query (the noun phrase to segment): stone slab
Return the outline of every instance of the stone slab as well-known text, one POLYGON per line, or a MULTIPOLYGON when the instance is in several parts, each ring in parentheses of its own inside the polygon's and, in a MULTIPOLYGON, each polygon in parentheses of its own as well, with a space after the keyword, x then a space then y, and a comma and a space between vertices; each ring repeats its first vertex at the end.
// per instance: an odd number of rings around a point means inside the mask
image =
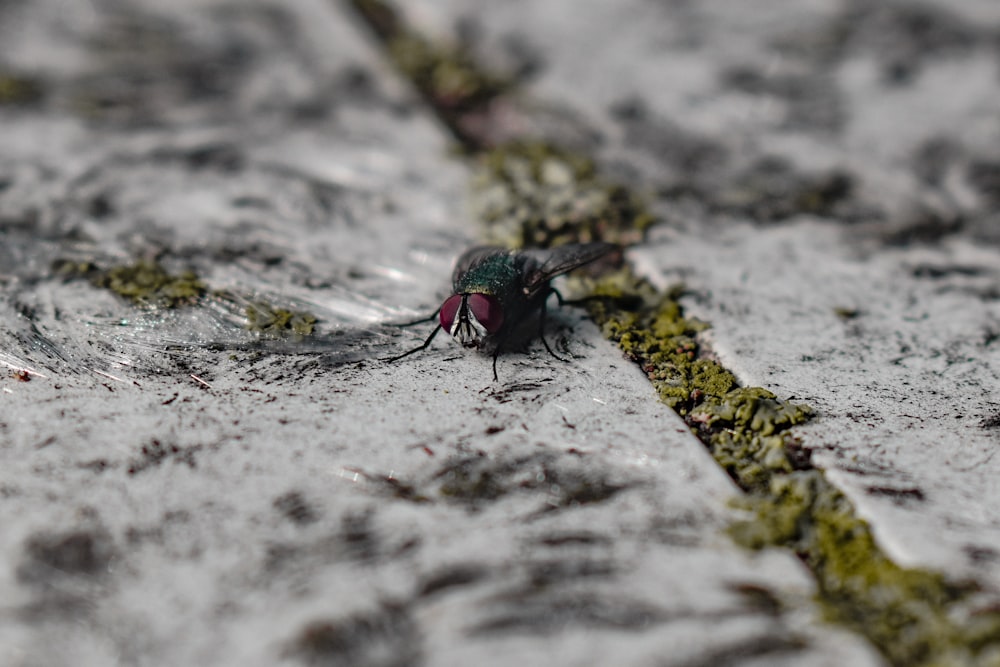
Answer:
POLYGON ((752 3, 544 3, 425 2, 410 11, 415 20, 441 35, 467 36, 483 56, 500 66, 529 54, 536 66, 523 84, 526 97, 558 101, 563 112, 582 117, 607 168, 633 184, 643 184, 665 221, 632 256, 641 271, 662 287, 682 283, 692 292, 685 305, 714 326, 709 335, 716 355, 748 385, 759 385, 818 407, 821 417, 801 431, 816 463, 849 495, 894 560, 978 581, 994 600, 1000 589, 1000 525, 997 468, 1000 349, 997 345, 999 257, 996 174, 1000 147, 997 41, 1000 17, 996 3, 968 0, 955 3, 752 3))
POLYGON ((0 662, 11 665, 509 664, 516 660, 557 664, 880 664, 865 643, 819 622, 810 576, 790 553, 741 551, 723 533, 740 512, 728 505, 735 488, 675 416, 658 403, 645 378, 576 313, 561 314, 548 333, 571 364, 548 359, 538 342, 500 357, 500 382, 493 383, 489 359, 440 340, 426 353, 392 365, 379 360, 420 342, 426 332, 389 326, 432 309, 446 293, 451 261, 476 235, 464 216, 466 170, 447 156, 448 142, 339 5, 302 1, 289 6, 208 0, 170 4, 137 1, 108 7, 50 2, 0 5, 0 65, 38 77, 46 93, 31 106, 2 108, 0 361, 12 371, 0 381, 0 662), (193 268, 214 292, 197 306, 173 311, 142 310, 81 280, 53 276, 51 262, 61 259, 113 264, 154 257, 172 271, 193 268), (262 338, 245 331, 241 306, 259 300, 316 313, 320 331, 310 339, 262 338))

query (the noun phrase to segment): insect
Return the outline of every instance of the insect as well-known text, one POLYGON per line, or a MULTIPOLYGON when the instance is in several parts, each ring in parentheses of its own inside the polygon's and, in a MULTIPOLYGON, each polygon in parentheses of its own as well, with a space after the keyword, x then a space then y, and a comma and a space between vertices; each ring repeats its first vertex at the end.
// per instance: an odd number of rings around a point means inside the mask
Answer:
POLYGON ((539 333, 546 350, 555 358, 562 359, 549 348, 543 332, 548 297, 555 292, 561 305, 566 303, 550 283, 553 278, 601 258, 620 247, 609 243, 567 244, 551 249, 528 249, 512 251, 498 246, 484 246, 471 248, 459 257, 452 276, 453 292, 430 317, 409 324, 432 321, 437 318, 439 323, 421 346, 386 360, 393 362, 427 348, 441 329, 445 330, 466 347, 493 345, 493 368, 494 382, 498 379, 496 365, 500 350, 514 329, 535 310, 540 310, 539 333))

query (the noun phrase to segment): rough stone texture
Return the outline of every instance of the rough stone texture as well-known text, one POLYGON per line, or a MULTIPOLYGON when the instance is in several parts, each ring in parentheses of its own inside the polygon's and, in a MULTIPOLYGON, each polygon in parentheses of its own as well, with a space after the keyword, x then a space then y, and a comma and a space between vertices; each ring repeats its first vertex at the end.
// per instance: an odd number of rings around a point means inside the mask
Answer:
POLYGON ((821 416, 801 432, 815 462, 849 495, 894 560, 976 580, 985 588, 984 607, 995 605, 1000 592, 1000 527, 997 447, 1000 443, 1000 255, 997 184, 1000 131, 998 72, 1000 8, 993 2, 833 2, 790 3, 670 2, 571 3, 419 3, 412 16, 440 34, 474 35, 477 48, 500 67, 516 53, 535 54, 536 67, 523 86, 533 99, 552 99, 585 115, 593 144, 609 168, 648 189, 665 221, 633 255, 639 269, 661 286, 687 284, 689 312, 712 322, 711 345, 721 360, 747 384, 760 385, 819 408, 821 416))
POLYGON ((675 416, 659 404, 644 378, 577 315, 567 311, 550 328, 549 337, 572 363, 552 361, 535 341, 500 357, 500 383, 491 382, 490 359, 440 341, 424 354, 390 365, 378 360, 419 343, 425 334, 386 325, 432 310, 446 290, 450 262, 477 234, 465 219, 466 173, 447 153, 448 141, 339 6, 320 2, 64 3, 0 2, 0 74, 30 82, 0 104, 0 362, 12 371, 0 380, 0 662, 6 665, 512 664, 880 664, 865 643, 818 622, 809 575, 788 552, 747 553, 722 532, 739 513, 727 503, 736 490, 675 416), (142 308, 54 267, 128 264, 153 258, 173 274, 192 268, 210 291, 195 304, 171 310, 142 308), (316 314, 319 329, 312 337, 254 335, 245 329, 245 306, 263 301, 316 314))

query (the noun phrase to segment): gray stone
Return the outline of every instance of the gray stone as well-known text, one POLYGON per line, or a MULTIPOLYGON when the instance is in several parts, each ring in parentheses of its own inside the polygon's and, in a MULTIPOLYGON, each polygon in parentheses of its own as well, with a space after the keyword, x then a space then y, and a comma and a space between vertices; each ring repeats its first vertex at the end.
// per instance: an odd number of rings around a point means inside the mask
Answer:
POLYGON ((992 2, 860 3, 653 3, 636 1, 609 3, 550 2, 529 11, 528 3, 426 2, 410 13, 439 35, 474 34, 478 50, 502 67, 505 52, 533 53, 538 65, 523 85, 530 98, 555 100, 582 116, 600 139, 594 146, 611 170, 647 188, 665 222, 631 255, 640 270, 662 287, 686 284, 688 312, 713 324, 707 338, 719 359, 747 385, 759 385, 818 408, 821 416, 800 431, 815 463, 851 498, 891 557, 900 564, 932 568, 985 587, 983 608, 995 605, 1000 585, 997 466, 1000 360, 998 349, 1000 257, 996 223, 998 132, 997 41, 1000 11, 992 2))
POLYGON ((423 353, 391 365, 379 360, 420 343, 427 331, 390 325, 432 311, 446 293, 451 260, 476 237, 464 214, 466 170, 447 156, 448 141, 339 7, 318 1, 285 6, 217 1, 97 6, 42 2, 0 4, 0 65, 39 77, 41 97, 2 109, 0 362, 12 370, 0 383, 0 494, 5 526, 0 538, 0 662, 11 665, 509 664, 514 661, 566 664, 880 664, 865 643, 819 623, 810 576, 790 553, 741 551, 723 532, 741 513, 728 504, 736 490, 678 418, 660 404, 643 376, 573 310, 555 316, 547 334, 571 363, 553 361, 535 341, 500 356, 500 382, 493 383, 490 358, 440 340, 423 353), (138 307, 81 279, 54 273, 55 260, 111 266, 154 257, 172 273, 193 268, 210 291, 195 304, 169 310, 138 307), (244 306, 263 300, 280 307, 309 310, 320 319, 314 336, 261 335, 246 331, 244 306))

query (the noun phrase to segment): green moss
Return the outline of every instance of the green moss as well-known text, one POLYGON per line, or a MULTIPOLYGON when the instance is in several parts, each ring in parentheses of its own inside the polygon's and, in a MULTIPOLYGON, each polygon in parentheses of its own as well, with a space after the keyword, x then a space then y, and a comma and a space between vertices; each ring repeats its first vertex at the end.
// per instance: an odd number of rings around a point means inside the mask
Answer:
MULTIPOLYGON (((52 263, 52 272, 65 280, 86 279, 95 285, 109 290, 138 305, 165 308, 174 308, 193 304, 207 294, 207 286, 192 272, 188 271, 176 275, 168 273, 159 263, 142 260, 134 264, 103 269, 93 262, 86 260, 58 259, 52 263)), ((260 299, 248 303, 228 291, 213 291, 212 296, 239 307, 243 307, 248 330, 270 336, 306 336, 314 333, 317 317, 309 312, 277 307, 260 299)))
POLYGON ((43 97, 44 89, 39 80, 30 77, 0 72, 0 106, 27 106, 39 102, 43 97))
POLYGON ((858 518, 848 499, 828 482, 818 470, 772 476, 768 493, 748 497, 744 504, 756 514, 753 520, 735 524, 730 531, 739 542, 753 549, 779 545, 796 551, 816 573, 820 601, 828 619, 848 627, 870 638, 894 665, 1000 665, 1000 614, 994 611, 975 614, 969 607, 974 586, 952 583, 940 574, 924 570, 900 567, 882 554, 867 524, 858 518))
POLYGON ((438 110, 453 113, 465 112, 481 106, 507 89, 511 84, 509 80, 480 71, 467 53, 458 47, 432 43, 412 33, 402 32, 394 35, 388 42, 388 54, 397 66, 421 91, 438 110))
POLYGON ((192 271, 186 271, 176 275, 168 273, 161 265, 155 262, 142 260, 134 264, 115 267, 97 272, 90 277, 92 284, 109 290, 139 305, 166 308, 174 308, 192 304, 205 294, 206 287, 192 271))
POLYGON ((514 84, 513 78, 494 74, 481 68, 464 48, 457 45, 435 43, 408 28, 400 19, 394 8, 381 0, 352 0, 353 7, 366 21, 385 46, 386 53, 403 75, 407 77, 465 147, 474 151, 482 146, 482 140, 469 127, 469 117, 484 112, 492 100, 510 90, 514 84))
POLYGON ((869 638, 893 665, 1000 665, 1000 613, 993 611, 974 614, 968 609, 972 588, 951 582, 938 573, 896 565, 881 552, 866 523, 859 518, 848 500, 802 457, 790 429, 810 419, 814 412, 807 406, 782 400, 764 388, 739 387, 734 376, 702 353, 696 335, 707 325, 685 317, 677 300, 679 292, 656 296, 644 282, 624 271, 592 285, 594 293, 607 297, 593 301, 589 311, 608 336, 647 373, 665 403, 674 408, 707 446, 717 461, 748 494, 742 502, 755 513, 753 520, 740 522, 730 529, 737 541, 751 548, 784 547, 793 550, 810 566, 818 582, 818 599, 829 620, 845 625, 869 638))
MULTIPOLYGON (((810 463, 791 430, 811 417, 811 408, 783 400, 764 389, 739 387, 735 377, 701 349, 698 335, 708 324, 684 316, 678 293, 661 294, 626 269, 595 282, 580 282, 589 295, 588 309, 605 334, 644 370, 664 402, 676 410, 747 494, 744 501, 755 517, 732 527, 733 537, 750 548, 786 547, 798 554, 816 575, 819 601, 829 618, 868 637, 893 665, 1000 665, 1000 611, 970 609, 972 587, 955 584, 938 573, 897 566, 881 552, 870 531, 847 500, 810 463)), ((590 158, 539 142, 515 143, 480 152, 472 204, 491 241, 514 247, 541 247, 599 240, 630 244, 641 240, 654 219, 631 190, 601 180, 590 158)), ((393 61, 409 76, 467 148, 480 148, 463 131, 464 112, 481 109, 506 88, 488 77, 481 80, 468 54, 434 46, 408 30, 384 0, 353 0, 356 7, 384 42, 393 61)), ((839 171, 803 177, 782 161, 770 160, 755 166, 728 188, 708 198, 715 210, 767 221, 803 214, 834 216, 850 203, 855 184, 839 171)), ((473 503, 497 497, 511 490, 509 474, 503 467, 465 460, 443 471, 442 496, 473 503)), ((595 486, 585 483, 579 486, 584 501, 595 486)), ((858 314, 841 309, 836 316, 849 320, 858 314)), ((615 488, 611 485, 593 497, 602 498, 615 488)))
POLYGON ((697 334, 708 326, 703 322, 684 316, 674 294, 658 295, 649 285, 633 276, 627 270, 604 278, 591 286, 592 295, 609 298, 591 298, 588 309, 606 337, 618 343, 619 347, 646 372, 663 401, 683 415, 687 415, 691 408, 710 398, 720 402, 736 385, 735 377, 715 361, 698 357, 697 334), (631 307, 622 307, 623 302, 631 307))
POLYGON ((313 333, 317 319, 313 314, 303 311, 294 311, 287 309, 274 307, 273 305, 263 301, 255 301, 245 307, 245 314, 247 318, 247 329, 256 332, 271 336, 282 336, 286 335, 307 336, 313 333))
POLYGON ((77 260, 62 258, 53 261, 51 269, 54 274, 66 281, 80 278, 93 279, 101 273, 100 267, 92 261, 86 260, 77 260))
POLYGON ((846 321, 854 319, 859 316, 859 309, 843 307, 835 307, 833 310, 835 316, 842 320, 846 321))
POLYGON ((646 231, 656 220, 640 199, 624 187, 601 179, 591 159, 541 142, 521 142, 508 144, 485 152, 478 159, 473 184, 472 204, 476 217, 484 223, 492 241, 513 247, 548 247, 570 242, 607 241, 626 245, 641 241, 646 231))

